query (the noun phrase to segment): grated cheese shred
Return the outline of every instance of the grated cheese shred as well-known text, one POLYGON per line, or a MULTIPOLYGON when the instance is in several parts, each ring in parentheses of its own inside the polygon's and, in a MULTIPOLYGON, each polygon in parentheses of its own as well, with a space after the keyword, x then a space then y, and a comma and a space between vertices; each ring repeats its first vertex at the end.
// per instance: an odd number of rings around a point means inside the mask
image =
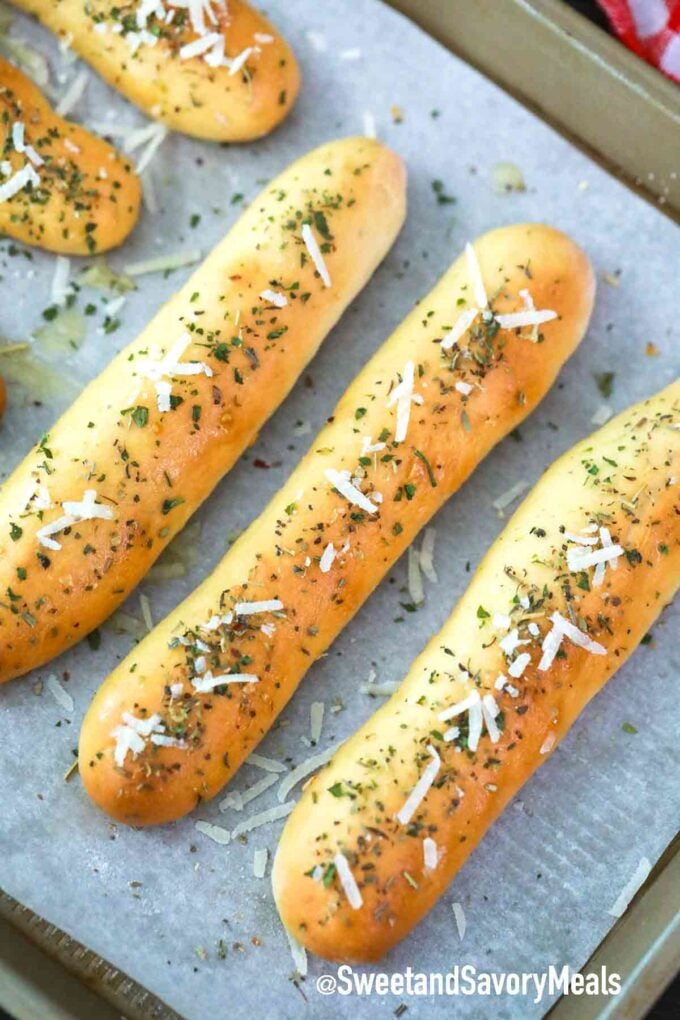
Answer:
POLYGON ((396 814, 397 820, 403 825, 408 824, 420 805, 437 776, 441 765, 440 755, 432 745, 428 745, 428 749, 431 759, 403 806, 396 814))
POLYGON ((351 476, 349 471, 345 470, 340 471, 333 469, 326 469, 324 472, 325 476, 335 489, 351 503, 359 507, 369 513, 374 513, 378 512, 378 506, 369 500, 360 489, 353 485, 350 480, 351 476))
POLYGON ((309 255, 316 270, 321 278, 324 285, 327 289, 331 287, 331 279, 322 254, 310 225, 306 223, 302 225, 301 236, 309 255))
POLYGON ((334 858, 334 862, 340 883, 351 907, 355 910, 360 909, 363 904, 363 899, 346 857, 342 853, 338 852, 334 858))
POLYGON ((425 837, 423 840, 423 850, 424 868, 427 870, 432 870, 436 869, 438 862, 438 851, 436 842, 430 837, 425 837))

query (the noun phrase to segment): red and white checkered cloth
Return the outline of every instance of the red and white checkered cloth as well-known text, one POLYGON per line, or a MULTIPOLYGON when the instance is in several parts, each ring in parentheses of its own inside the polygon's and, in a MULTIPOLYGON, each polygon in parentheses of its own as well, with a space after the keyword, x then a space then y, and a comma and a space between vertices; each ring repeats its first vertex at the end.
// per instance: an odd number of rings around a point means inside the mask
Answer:
POLYGON ((597 0, 606 12, 614 30, 619 37, 629 48, 664 72, 668 76, 680 84, 680 0, 597 0))

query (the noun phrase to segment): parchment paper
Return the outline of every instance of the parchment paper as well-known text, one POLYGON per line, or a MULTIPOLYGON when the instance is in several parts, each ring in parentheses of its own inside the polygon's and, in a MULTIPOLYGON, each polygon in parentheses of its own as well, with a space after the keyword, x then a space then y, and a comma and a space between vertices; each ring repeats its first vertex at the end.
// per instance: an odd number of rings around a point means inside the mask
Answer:
MULTIPOLYGON (((503 525, 491 502, 521 478, 533 483, 555 457, 592 429, 591 418, 603 402, 592 373, 616 372, 609 404, 616 411, 667 384, 678 370, 677 263, 680 247, 675 227, 487 81, 377 0, 299 0, 294 4, 272 0, 268 11, 294 46, 302 65, 305 86, 294 114, 271 138, 252 146, 221 148, 171 135, 150 168, 162 210, 145 216, 124 251, 110 258, 113 265, 198 246, 206 253, 238 216, 237 192, 249 197, 294 157, 330 138, 362 131, 365 110, 374 115, 379 135, 405 157, 410 173, 408 222, 390 256, 332 334, 301 384, 201 512, 200 562, 181 580, 143 586, 157 620, 193 588, 220 557, 230 535, 246 526, 283 481, 360 366, 453 259, 466 240, 495 225, 541 219, 567 230, 588 250, 598 271, 599 294, 590 332, 538 412, 492 455, 438 517, 435 562, 440 579, 417 614, 403 613, 406 562, 401 562, 309 676, 260 751, 296 763, 307 757, 311 701, 327 704, 321 749, 350 734, 377 705, 358 689, 373 668, 379 681, 397 680, 464 591, 470 571, 503 525), (498 194, 491 184, 491 168, 501 160, 519 165, 528 185, 524 193, 498 194), (433 182, 453 198, 455 203, 438 202, 433 182), (312 425, 308 437, 294 434, 300 422, 312 425), (254 467, 255 457, 271 465, 269 471, 254 467)), ((252 877, 253 850, 275 847, 280 823, 254 832, 246 842, 221 848, 194 829, 198 817, 230 828, 245 815, 276 803, 275 787, 239 813, 220 814, 216 801, 177 825, 141 833, 112 825, 89 803, 77 778, 64 783, 82 716, 97 685, 132 643, 105 626, 98 652, 84 644, 49 667, 0 690, 1 768, 0 886, 137 978, 188 1018, 268 1018, 388 1016, 404 1001, 411 1017, 538 1017, 550 1006, 523 998, 320 997, 314 979, 336 968, 314 959, 300 992, 289 979, 294 965, 272 901, 269 880, 252 877), (75 710, 66 712, 46 688, 37 696, 35 683, 66 672, 75 710)), ((554 963, 581 966, 613 923, 609 908, 644 856, 654 862, 676 832, 680 793, 672 762, 677 732, 677 610, 668 610, 643 646, 583 715, 575 729, 502 817, 424 923, 377 969, 445 971, 455 962, 495 971, 538 971, 554 963), (460 942, 450 905, 462 903, 468 930, 460 942)), ((190 270, 142 278, 119 315, 123 325, 110 336, 97 331, 103 315, 92 315, 86 343, 62 364, 63 386, 39 407, 22 406, 14 386, 0 435, 3 478, 77 390, 129 341, 190 270)), ((0 329, 9 340, 22 340, 42 323, 55 262, 48 255, 10 256, 2 243, 0 329)), ((86 122, 144 124, 141 116, 93 75, 74 115, 86 122)), ((78 73, 43 31, 18 15, 12 32, 48 54, 58 92, 78 73)), ((264 774, 247 764, 230 787, 241 791, 264 774)), ((141 619, 137 593, 125 608, 141 619)))

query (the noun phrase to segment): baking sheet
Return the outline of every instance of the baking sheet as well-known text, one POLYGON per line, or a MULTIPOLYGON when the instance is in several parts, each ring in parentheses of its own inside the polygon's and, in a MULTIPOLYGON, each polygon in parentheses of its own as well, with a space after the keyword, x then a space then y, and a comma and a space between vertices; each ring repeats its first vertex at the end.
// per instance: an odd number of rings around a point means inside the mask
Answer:
MULTIPOLYGON (((353 375, 470 237, 499 224, 538 218, 566 229, 588 250, 598 271, 599 297, 589 334, 536 414, 496 451, 436 519, 438 586, 428 585, 426 605, 413 615, 403 613, 406 564, 402 561, 303 684, 260 752, 296 763, 308 756, 310 702, 326 702, 322 749, 351 733, 377 706, 358 687, 373 669, 379 681, 399 680, 408 662, 445 618, 486 547, 503 525, 491 503, 521 478, 532 483, 556 456, 591 429, 591 418, 604 402, 617 410, 667 384, 678 371, 676 271, 680 245, 677 228, 481 77, 377 0, 299 0, 293 7, 279 0, 267 9, 299 53, 305 81, 299 105, 281 131, 255 146, 223 149, 171 135, 150 169, 162 211, 145 217, 123 252, 109 258, 114 267, 171 250, 210 249, 238 215, 238 194, 250 197, 295 156, 334 136, 362 131, 366 111, 374 116, 380 136, 405 156, 410 172, 408 223, 391 254, 324 346, 308 374, 242 460, 198 515, 200 560, 181 580, 142 585, 157 620, 194 587, 221 555, 227 536, 244 528, 279 487, 353 375), (490 169, 501 160, 519 165, 528 185, 525 193, 497 194, 490 169), (615 372, 611 396, 604 400, 592 374, 615 372), (457 202, 439 203, 434 181, 457 202)), ((84 644, 46 668, 0 690, 1 748, 0 886, 138 979, 186 1017, 364 1017, 408 1005, 408 1017, 538 1017, 552 1001, 505 995, 495 999, 390 995, 321 997, 315 979, 337 968, 317 959, 299 986, 266 879, 252 877, 253 851, 267 846, 273 854, 280 824, 255 831, 244 844, 219 847, 194 829, 198 817, 230 828, 244 816, 211 803, 177 825, 140 833, 112 825, 89 804, 77 779, 64 783, 81 719, 96 685, 128 649, 132 640, 104 626, 98 651, 84 644), (74 701, 74 711, 64 711, 43 683, 55 672, 74 701)), ((655 626, 652 637, 590 706, 572 732, 501 818, 425 922, 375 970, 445 972, 456 962, 495 972, 543 971, 550 963, 580 968, 614 921, 608 910, 643 858, 655 861, 676 831, 680 801, 673 765, 678 703, 672 685, 678 669, 677 610, 670 609, 655 626), (461 943, 450 906, 456 900, 464 907, 468 929, 461 943)), ((2 478, 89 378, 129 341, 190 270, 144 278, 119 314, 122 324, 113 334, 101 334, 102 313, 90 317, 87 340, 77 354, 54 357, 64 381, 39 407, 20 403, 15 386, 0 434, 2 478)), ((49 304, 54 260, 37 252, 29 261, 0 244, 0 333, 18 341, 42 324, 41 310, 49 304)), ((141 116, 92 76, 74 115, 86 122, 143 125, 141 116)), ((48 55, 59 92, 80 71, 41 30, 17 15, 13 32, 48 55)), ((264 774, 246 764, 229 789, 242 791, 264 774)), ((275 787, 246 808, 245 815, 276 803, 275 787)), ((141 619, 137 593, 124 608, 141 619)))

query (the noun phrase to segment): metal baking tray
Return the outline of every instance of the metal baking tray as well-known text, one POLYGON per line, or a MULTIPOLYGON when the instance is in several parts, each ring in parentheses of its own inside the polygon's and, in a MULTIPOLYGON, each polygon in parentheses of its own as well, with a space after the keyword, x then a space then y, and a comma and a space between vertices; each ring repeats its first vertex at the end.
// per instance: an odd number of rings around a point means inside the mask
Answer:
MULTIPOLYGON (((391 0, 392 5, 523 103, 614 175, 675 219, 680 219, 680 178, 677 173, 677 133, 680 126, 680 93, 676 87, 591 23, 556 0, 391 0), (506 54, 522 48, 522 61, 508 60, 506 54)), ((59 1020, 126 1017, 130 1020, 179 1020, 178 1015, 158 998, 74 939, 0 891, 0 1005, 20 1020, 59 1020)), ((604 964, 622 975, 622 991, 614 1001, 564 997, 549 1011, 553 1020, 603 1020, 611 1018, 630 1020, 643 1016, 680 967, 680 922, 675 905, 680 879, 680 857, 677 840, 665 853, 627 911, 596 950, 582 972, 597 971, 604 964)))
POLYGON ((557 0, 392 0, 390 5, 405 14, 462 59, 467 61, 525 105, 607 170, 675 219, 680 220, 680 174, 677 139, 680 128, 680 92, 678 86, 583 16, 557 0), (521 61, 508 57, 521 52, 521 61))

